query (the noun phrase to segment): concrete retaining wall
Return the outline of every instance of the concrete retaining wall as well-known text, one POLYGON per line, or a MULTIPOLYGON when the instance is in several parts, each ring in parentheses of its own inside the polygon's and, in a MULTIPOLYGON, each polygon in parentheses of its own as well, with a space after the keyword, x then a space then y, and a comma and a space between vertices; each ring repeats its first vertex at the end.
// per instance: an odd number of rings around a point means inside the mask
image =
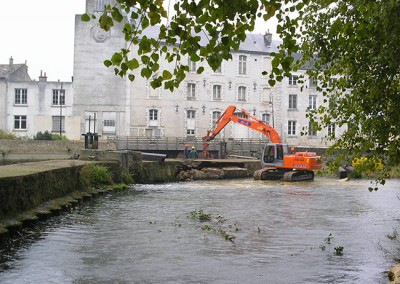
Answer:
MULTIPOLYGON (((84 141, 56 141, 34 140, 12 140, 0 139, 0 162, 4 163, 10 161, 31 161, 38 160, 61 159, 75 159, 79 157, 83 148, 84 150, 84 141)), ((99 149, 104 150, 115 150, 115 144, 111 142, 99 142, 99 149)))

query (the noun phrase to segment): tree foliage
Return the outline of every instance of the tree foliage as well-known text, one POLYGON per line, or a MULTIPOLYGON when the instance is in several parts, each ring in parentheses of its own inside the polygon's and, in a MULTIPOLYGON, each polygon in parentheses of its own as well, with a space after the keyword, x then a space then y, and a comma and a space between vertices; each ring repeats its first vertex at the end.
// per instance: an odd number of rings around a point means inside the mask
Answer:
MULTIPOLYGON (((172 17, 168 17, 166 0, 117 0, 114 6, 109 5, 98 18, 102 28, 107 31, 117 22, 124 22, 124 14, 128 19, 122 30, 129 45, 116 53, 104 62, 106 66, 114 68, 116 75, 129 77, 132 82, 135 78, 133 71, 139 69, 141 75, 151 81, 152 88, 163 87, 172 91, 183 81, 189 68, 181 59, 188 54, 193 62, 206 62, 215 71, 223 60, 229 60, 245 39, 247 33, 253 31, 256 19, 261 18, 267 21, 274 16, 278 20, 277 33, 282 41, 279 52, 273 55, 272 70, 268 70, 270 86, 294 72, 307 66, 307 76, 319 81, 319 90, 323 93, 326 103, 307 114, 318 129, 327 127, 333 123, 338 126, 347 126, 347 131, 339 138, 331 137, 335 142, 333 149, 341 149, 336 163, 350 163, 353 158, 364 156, 373 161, 383 161, 384 167, 380 181, 384 181, 389 168, 400 163, 399 126, 400 113, 397 108, 400 102, 399 87, 400 41, 399 0, 350 0, 344 1, 312 0, 176 0, 173 9, 172 17), (142 31, 154 25, 160 26, 158 38, 148 38, 142 31), (175 63, 174 71, 160 70, 160 59, 175 63), (131 45, 137 45, 137 55, 130 55, 131 45), (200 44, 201 34, 209 41, 205 44, 200 44)), ((81 20, 90 21, 90 16, 85 14, 81 20)), ((197 72, 202 73, 204 67, 198 67, 197 72)))

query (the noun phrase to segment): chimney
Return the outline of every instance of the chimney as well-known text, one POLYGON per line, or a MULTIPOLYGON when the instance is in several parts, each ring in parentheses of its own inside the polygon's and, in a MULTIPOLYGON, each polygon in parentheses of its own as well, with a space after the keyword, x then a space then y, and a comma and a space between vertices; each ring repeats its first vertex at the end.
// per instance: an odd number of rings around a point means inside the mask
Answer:
POLYGON ((272 35, 269 31, 269 30, 265 33, 264 38, 264 42, 267 47, 270 47, 272 42, 272 35))
POLYGON ((9 60, 9 65, 12 66, 13 66, 13 60, 12 55, 9 60))
POLYGON ((46 72, 44 72, 44 77, 43 74, 42 70, 40 71, 39 82, 46 82, 47 80, 46 72))

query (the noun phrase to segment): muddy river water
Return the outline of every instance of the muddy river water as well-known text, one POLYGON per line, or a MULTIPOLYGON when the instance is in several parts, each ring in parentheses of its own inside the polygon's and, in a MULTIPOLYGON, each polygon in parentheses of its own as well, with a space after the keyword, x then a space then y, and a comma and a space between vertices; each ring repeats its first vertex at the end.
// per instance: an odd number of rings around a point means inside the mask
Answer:
POLYGON ((72 210, 39 224, 18 241, 1 243, 0 252, 0 283, 343 283, 387 283, 386 271, 395 263, 385 252, 393 247, 393 242, 387 236, 393 236, 400 225, 400 180, 392 180, 375 192, 368 192, 369 181, 355 181, 341 182, 335 179, 317 178, 314 182, 300 183, 285 183, 247 179, 149 185, 132 185, 129 190, 104 195, 81 204, 72 210))

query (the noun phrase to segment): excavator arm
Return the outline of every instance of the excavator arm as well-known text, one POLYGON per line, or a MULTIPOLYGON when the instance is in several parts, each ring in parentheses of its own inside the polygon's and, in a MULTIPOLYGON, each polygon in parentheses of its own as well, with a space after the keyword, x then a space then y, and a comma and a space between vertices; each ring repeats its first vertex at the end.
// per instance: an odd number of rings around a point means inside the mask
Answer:
POLYGON ((231 121, 242 125, 251 129, 259 132, 265 135, 271 142, 276 143, 281 143, 281 139, 277 131, 273 128, 267 124, 263 122, 243 109, 239 111, 249 118, 243 118, 236 115, 236 106, 229 106, 217 121, 211 129, 207 131, 207 135, 202 138, 204 142, 212 141, 224 128, 231 121))

